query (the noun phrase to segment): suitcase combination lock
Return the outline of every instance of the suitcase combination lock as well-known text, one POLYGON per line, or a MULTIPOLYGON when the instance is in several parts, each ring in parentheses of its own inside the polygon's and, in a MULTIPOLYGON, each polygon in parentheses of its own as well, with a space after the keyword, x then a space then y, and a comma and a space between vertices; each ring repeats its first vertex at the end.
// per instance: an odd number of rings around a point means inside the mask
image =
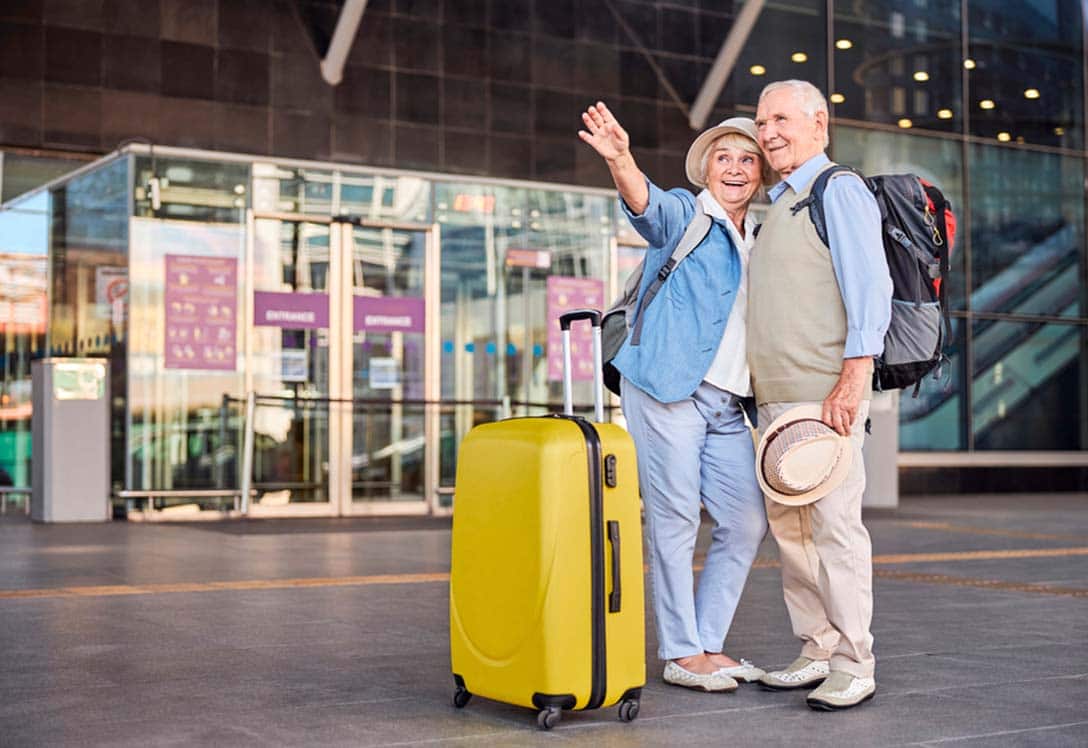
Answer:
POLYGON ((604 481, 606 486, 612 488, 616 487, 617 483, 616 462, 616 458, 614 454, 609 454, 604 459, 604 481))

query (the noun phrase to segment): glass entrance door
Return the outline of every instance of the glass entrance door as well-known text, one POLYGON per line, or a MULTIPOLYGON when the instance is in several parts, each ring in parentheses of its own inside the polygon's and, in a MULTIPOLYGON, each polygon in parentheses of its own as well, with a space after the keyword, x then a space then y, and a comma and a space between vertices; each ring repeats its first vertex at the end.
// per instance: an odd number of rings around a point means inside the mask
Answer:
POLYGON ((334 515, 330 469, 334 465, 330 378, 330 319, 331 259, 339 247, 327 219, 296 220, 274 217, 256 217, 251 225, 252 247, 250 251, 252 302, 247 342, 246 390, 255 394, 252 476, 255 492, 248 511, 256 516, 334 515))
POLYGON ((427 321, 428 254, 432 238, 427 230, 349 224, 343 230, 343 240, 351 263, 350 278, 352 300, 350 353, 352 360, 350 395, 353 402, 351 425, 351 501, 346 513, 425 513, 430 507, 428 494, 433 492, 434 475, 429 462, 432 429, 429 424, 436 390, 429 383, 438 379, 428 358, 427 321))
POLYGON ((256 392, 253 515, 292 515, 425 514, 437 508, 437 467, 438 325, 431 322, 438 300, 436 228, 428 226, 379 224, 353 219, 312 219, 290 216, 257 216, 254 221, 252 329, 248 388, 256 392))

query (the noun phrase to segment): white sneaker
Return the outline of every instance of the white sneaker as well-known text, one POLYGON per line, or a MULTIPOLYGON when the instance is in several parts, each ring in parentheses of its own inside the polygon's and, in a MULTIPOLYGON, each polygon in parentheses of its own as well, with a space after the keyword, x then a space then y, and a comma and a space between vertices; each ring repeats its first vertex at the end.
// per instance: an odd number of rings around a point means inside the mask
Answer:
POLYGON ((833 671, 821 685, 807 696, 806 700, 811 709, 829 711, 851 708, 873 697, 875 693, 875 680, 871 677, 857 677, 842 671, 833 671))
POLYGON ((791 690, 807 687, 823 681, 830 673, 829 660, 813 660, 803 656, 798 658, 784 670, 769 672, 760 678, 760 683, 766 690, 791 690))
POLYGON ((745 659, 740 659, 740 664, 736 666, 719 668, 718 673, 731 677, 739 682, 750 683, 758 681, 766 674, 764 670, 755 666, 749 661, 745 659))
POLYGON ((665 664, 663 676, 664 681, 669 684, 708 692, 723 693, 735 691, 738 687, 738 683, 733 678, 718 671, 703 674, 689 671, 672 661, 665 664))

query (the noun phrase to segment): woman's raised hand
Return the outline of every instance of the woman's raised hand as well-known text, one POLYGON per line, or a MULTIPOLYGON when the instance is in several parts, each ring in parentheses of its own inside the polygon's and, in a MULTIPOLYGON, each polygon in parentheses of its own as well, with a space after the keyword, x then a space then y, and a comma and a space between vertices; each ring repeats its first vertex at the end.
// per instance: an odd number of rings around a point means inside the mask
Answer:
POLYGON ((593 147, 606 160, 613 161, 629 152, 630 140, 629 136, 603 102, 598 101, 596 105, 591 105, 581 116, 587 130, 580 130, 578 134, 581 139, 593 147))
POLYGON ((579 131, 579 137, 591 146, 604 158, 620 196, 635 215, 640 215, 647 209, 649 198, 649 190, 646 178, 637 166, 629 149, 630 143, 629 136, 603 102, 598 101, 595 105, 591 105, 582 115, 586 130, 579 131))

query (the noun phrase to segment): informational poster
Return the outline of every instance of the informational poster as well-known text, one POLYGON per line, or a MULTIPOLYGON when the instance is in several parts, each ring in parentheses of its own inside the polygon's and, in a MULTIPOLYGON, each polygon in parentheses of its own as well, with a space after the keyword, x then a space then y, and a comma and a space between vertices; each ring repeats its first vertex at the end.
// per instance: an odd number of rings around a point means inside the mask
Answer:
MULTIPOLYGON (((568 311, 581 308, 602 309, 604 286, 603 280, 577 277, 551 276, 547 278, 547 357, 549 381, 563 381, 563 363, 562 336, 558 321, 560 315, 568 311)), ((593 380, 593 355, 591 327, 588 322, 578 322, 571 326, 571 360, 573 380, 593 380)))
POLYGON ((354 300, 354 330, 374 332, 402 332, 423 333, 425 326, 425 302, 423 298, 415 297, 372 297, 356 296, 354 300))
POLYGON ((541 250, 522 248, 509 248, 506 253, 506 265, 512 267, 519 267, 541 269, 546 269, 550 267, 552 262, 551 252, 547 250, 541 250))
POLYGON ((233 258, 166 254, 165 259, 165 369, 216 370, 234 371, 236 367, 237 260, 233 258))
POLYGON ((54 363, 52 380, 53 386, 53 399, 58 400, 101 400, 105 395, 105 386, 106 370, 104 364, 95 362, 77 362, 72 361, 54 363))
POLYGON ((304 349, 285 349, 280 352, 281 362, 281 380, 285 382, 309 382, 308 352, 304 349))
POLYGON ((369 385, 371 389, 393 389, 399 385, 399 368, 395 359, 391 357, 374 357, 369 360, 369 385))

